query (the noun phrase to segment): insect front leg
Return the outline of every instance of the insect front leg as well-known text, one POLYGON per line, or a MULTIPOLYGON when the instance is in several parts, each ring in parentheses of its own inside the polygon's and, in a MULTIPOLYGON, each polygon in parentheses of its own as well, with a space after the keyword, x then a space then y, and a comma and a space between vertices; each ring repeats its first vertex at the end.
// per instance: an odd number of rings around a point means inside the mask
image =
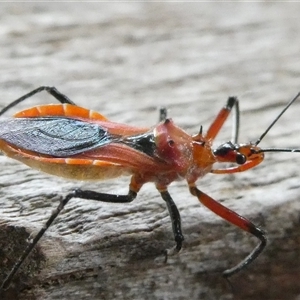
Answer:
POLYGON ((15 264, 1 285, 0 290, 5 290, 9 287, 12 280, 14 276, 17 272, 27 257, 39 241, 46 231, 51 225, 68 202, 73 198, 80 198, 88 200, 92 200, 105 202, 116 203, 127 203, 132 201, 135 199, 140 188, 140 186, 134 183, 133 179, 129 191, 127 195, 116 195, 103 193, 99 193, 94 191, 77 189, 70 193, 65 196, 60 202, 57 208, 53 211, 51 215, 43 227, 31 241, 26 248, 21 256, 15 264))
POLYGON ((166 256, 166 261, 168 255, 172 255, 177 253, 180 251, 182 247, 182 243, 184 239, 181 228, 181 221, 180 214, 177 207, 168 191, 165 189, 158 189, 164 201, 166 202, 172 224, 172 228, 176 244, 175 247, 170 250, 166 250, 165 254, 166 256))
POLYGON ((17 99, 5 107, 0 111, 0 116, 4 114, 6 111, 20 103, 38 93, 43 92, 41 91, 46 91, 59 101, 59 102, 63 104, 65 103, 75 105, 77 105, 72 101, 65 95, 60 92, 54 87, 44 86, 42 86, 28 93, 17 99))
POLYGON ((245 163, 245 164, 237 166, 225 168, 223 169, 213 169, 209 172, 211 173, 216 174, 230 174, 239 172, 243 172, 254 167, 260 163, 262 161, 258 159, 257 160, 253 160, 245 163))
POLYGON ((213 122, 210 126, 205 137, 205 139, 212 140, 212 142, 217 135, 222 127, 224 123, 227 119, 233 107, 235 107, 235 116, 233 136, 232 138, 234 143, 237 143, 239 131, 239 103, 237 98, 235 97, 229 97, 225 106, 221 109, 219 113, 213 122))
POLYGON ((244 268, 257 258, 266 246, 267 240, 263 230, 255 225, 249 220, 243 217, 216 201, 212 198, 198 189, 194 184, 189 184, 189 188, 192 195, 196 196, 202 204, 221 217, 229 222, 250 233, 257 237, 260 241, 260 242, 247 257, 243 260, 237 265, 230 269, 224 271, 223 274, 224 277, 229 277, 238 272, 244 268))

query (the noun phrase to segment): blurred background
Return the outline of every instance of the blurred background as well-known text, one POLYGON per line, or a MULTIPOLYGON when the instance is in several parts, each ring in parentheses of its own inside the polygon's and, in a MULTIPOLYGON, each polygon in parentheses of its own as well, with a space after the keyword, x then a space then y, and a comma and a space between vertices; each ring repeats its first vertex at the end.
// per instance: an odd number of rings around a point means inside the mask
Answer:
MULTIPOLYGON (((114 121, 141 126, 154 126, 158 120, 158 108, 164 105, 177 124, 194 134, 202 124, 205 131, 229 96, 239 96, 241 111, 241 142, 255 141, 263 132, 284 106, 300 89, 300 32, 299 3, 258 2, 254 3, 219 2, 195 3, 139 2, 133 3, 88 3, 80 2, 26 3, 0 3, 0 108, 33 89, 43 85, 54 86, 77 104, 98 111, 114 121)), ((16 293, 27 299, 73 299, 75 291, 80 299, 157 299, 300 299, 299 230, 299 156, 290 153, 272 155, 256 170, 231 176, 207 175, 198 186, 218 200, 226 200, 226 205, 251 218, 268 231, 271 245, 259 261, 233 279, 233 291, 218 277, 210 276, 210 269, 218 273, 232 266, 249 253, 257 241, 222 221, 199 205, 189 193, 184 183, 175 184, 170 190, 181 212, 186 243, 182 253, 167 265, 158 267, 149 253, 155 257, 166 247, 172 246, 171 230, 167 213, 153 186, 148 184, 133 205, 113 207, 97 203, 92 205, 97 211, 95 219, 89 219, 89 205, 75 199, 44 240, 44 247, 59 241, 60 253, 69 251, 67 245, 71 244, 77 249, 96 240, 93 221, 108 218, 97 230, 97 243, 120 233, 130 235, 136 230, 145 231, 144 238, 131 240, 126 247, 118 244, 117 254, 108 247, 107 255, 113 261, 117 255, 120 262, 111 270, 102 258, 97 284, 93 281, 95 275, 88 277, 87 286, 69 277, 63 285, 47 283, 49 272, 59 278, 60 270, 53 261, 41 273, 40 286, 31 292, 16 293), (134 246, 144 249, 138 263, 125 260, 134 246), (69 217, 74 227, 81 226, 83 232, 68 235, 69 217), (154 223, 164 231, 153 235, 154 223), (127 216, 120 218, 114 216, 126 212, 127 216), (163 235, 162 241, 155 240, 163 235)), ((2 221, 32 229, 39 229, 57 202, 44 203, 39 195, 52 195, 78 186, 73 182, 67 182, 40 174, 2 156, 0 217, 2 221), (16 202, 31 211, 30 216, 12 213, 16 202)), ((300 105, 298 100, 265 138, 262 144, 266 147, 300 147, 299 121, 300 105)), ((87 185, 95 189, 120 193, 127 192, 128 178, 115 182, 87 185)), ((35 105, 55 102, 45 92, 19 105, 16 110, 35 105)), ((231 122, 227 123, 218 141, 228 140, 231 135, 231 122)))

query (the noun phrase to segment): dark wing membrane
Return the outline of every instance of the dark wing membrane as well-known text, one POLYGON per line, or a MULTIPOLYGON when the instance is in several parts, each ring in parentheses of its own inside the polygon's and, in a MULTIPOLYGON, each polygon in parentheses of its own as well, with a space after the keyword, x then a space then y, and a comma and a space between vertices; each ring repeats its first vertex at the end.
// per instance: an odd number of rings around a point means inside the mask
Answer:
POLYGON ((86 122, 70 118, 62 117, 40 117, 38 118, 20 118, 1 120, 0 123, 0 139, 1 139, 9 143, 22 149, 28 150, 57 157, 66 157, 84 152, 111 143, 112 139, 106 129, 96 124, 86 122))

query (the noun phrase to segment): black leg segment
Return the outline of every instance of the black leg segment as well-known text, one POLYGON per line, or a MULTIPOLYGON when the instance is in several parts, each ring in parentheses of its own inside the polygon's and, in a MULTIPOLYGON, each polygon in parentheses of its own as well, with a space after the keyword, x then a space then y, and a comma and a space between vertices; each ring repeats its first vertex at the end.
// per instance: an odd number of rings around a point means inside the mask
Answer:
POLYGON ((166 202, 168 210, 170 215, 174 237, 176 244, 174 251, 176 252, 176 253, 180 251, 182 247, 182 243, 184 239, 181 228, 181 221, 180 214, 177 207, 168 191, 162 191, 160 193, 163 199, 166 202))
POLYGON ((59 101, 59 102, 63 104, 65 103, 69 104, 76 105, 73 101, 71 101, 68 97, 61 93, 54 87, 44 86, 42 86, 28 93, 17 99, 11 103, 7 106, 3 108, 0 112, 0 116, 4 114, 6 111, 20 103, 38 93, 43 92, 41 91, 46 91, 59 101))
POLYGON ((235 111, 233 121, 232 138, 231 140, 235 145, 238 141, 239 132, 240 122, 240 117, 239 100, 236 98, 238 97, 232 97, 232 96, 228 98, 226 106, 227 109, 231 110, 234 105, 235 111))
POLYGON ((24 251, 22 255, 15 264, 1 285, 0 290, 6 290, 9 286, 12 279, 19 269, 24 261, 44 234, 46 230, 50 227, 53 222, 65 206, 72 198, 79 198, 98 201, 114 203, 127 203, 132 201, 136 198, 137 192, 130 190, 127 195, 117 195, 101 193, 96 192, 87 190, 76 189, 61 199, 60 203, 56 209, 54 210, 52 214, 43 227, 37 234, 30 242, 27 247, 24 251))
POLYGON ((161 107, 159 111, 159 122, 165 121, 167 118, 167 108, 165 107, 161 107))

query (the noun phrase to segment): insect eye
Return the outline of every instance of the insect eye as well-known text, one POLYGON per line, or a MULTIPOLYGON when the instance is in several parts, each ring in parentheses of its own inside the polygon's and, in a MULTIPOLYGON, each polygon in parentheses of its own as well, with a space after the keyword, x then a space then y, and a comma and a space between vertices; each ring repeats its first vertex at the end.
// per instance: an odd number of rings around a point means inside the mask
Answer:
POLYGON ((242 154, 238 153, 236 156, 236 163, 241 165, 245 163, 246 161, 246 156, 242 154))

